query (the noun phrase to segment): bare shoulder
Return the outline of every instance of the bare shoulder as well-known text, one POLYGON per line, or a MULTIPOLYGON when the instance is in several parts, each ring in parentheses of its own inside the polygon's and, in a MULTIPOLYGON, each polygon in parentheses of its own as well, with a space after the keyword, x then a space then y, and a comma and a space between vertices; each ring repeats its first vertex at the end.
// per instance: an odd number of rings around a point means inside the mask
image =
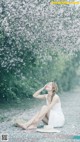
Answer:
POLYGON ((55 94, 55 97, 59 99, 60 99, 59 95, 57 94, 55 94))
POLYGON ((60 97, 56 94, 55 95, 53 98, 53 100, 57 101, 58 103, 60 101, 60 97))

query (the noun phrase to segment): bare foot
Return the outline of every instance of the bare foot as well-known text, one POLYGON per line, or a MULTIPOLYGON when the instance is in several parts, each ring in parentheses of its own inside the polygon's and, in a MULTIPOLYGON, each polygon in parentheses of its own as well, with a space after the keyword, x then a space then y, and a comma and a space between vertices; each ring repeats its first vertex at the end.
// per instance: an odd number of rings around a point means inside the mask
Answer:
POLYGON ((38 127, 36 125, 32 125, 28 127, 26 128, 28 129, 36 129, 38 127))
POLYGON ((16 125, 17 126, 23 128, 21 129, 26 129, 27 128, 25 124, 17 122, 16 125))

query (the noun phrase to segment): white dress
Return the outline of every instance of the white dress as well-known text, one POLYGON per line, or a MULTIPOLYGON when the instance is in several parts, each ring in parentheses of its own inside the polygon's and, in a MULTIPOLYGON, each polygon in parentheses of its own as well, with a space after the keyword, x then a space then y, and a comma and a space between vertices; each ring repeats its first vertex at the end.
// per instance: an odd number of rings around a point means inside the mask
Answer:
MULTIPOLYGON (((49 113, 49 116, 48 125, 53 128, 54 127, 62 127, 64 125, 65 119, 61 106, 61 102, 59 102, 55 104, 51 109, 49 113)), ((48 105, 47 94, 46 96, 46 102, 48 105)), ((57 94, 56 93, 56 95, 57 95, 57 94)))

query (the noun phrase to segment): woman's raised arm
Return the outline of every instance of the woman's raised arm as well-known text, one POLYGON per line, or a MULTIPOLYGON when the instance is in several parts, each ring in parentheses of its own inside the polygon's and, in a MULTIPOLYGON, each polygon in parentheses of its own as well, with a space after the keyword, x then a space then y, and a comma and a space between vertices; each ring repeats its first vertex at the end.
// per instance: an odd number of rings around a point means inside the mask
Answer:
POLYGON ((33 94, 33 97, 40 99, 45 99, 45 97, 46 99, 45 94, 44 95, 40 95, 41 91, 43 91, 45 89, 45 85, 44 87, 40 89, 33 94))

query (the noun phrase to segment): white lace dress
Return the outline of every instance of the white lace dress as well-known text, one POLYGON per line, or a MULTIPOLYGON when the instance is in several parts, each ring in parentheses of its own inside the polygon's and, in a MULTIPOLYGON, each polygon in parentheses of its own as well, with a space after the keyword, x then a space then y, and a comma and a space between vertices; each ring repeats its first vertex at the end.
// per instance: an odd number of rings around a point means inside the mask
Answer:
MULTIPOLYGON (((57 103, 52 107, 52 108, 49 113, 49 116, 48 125, 52 127, 52 128, 55 127, 62 127, 64 125, 65 119, 61 106, 61 102, 57 103)), ((46 96, 46 102, 48 105, 47 94, 46 96)), ((57 95, 57 94, 56 93, 56 95, 57 95)))

